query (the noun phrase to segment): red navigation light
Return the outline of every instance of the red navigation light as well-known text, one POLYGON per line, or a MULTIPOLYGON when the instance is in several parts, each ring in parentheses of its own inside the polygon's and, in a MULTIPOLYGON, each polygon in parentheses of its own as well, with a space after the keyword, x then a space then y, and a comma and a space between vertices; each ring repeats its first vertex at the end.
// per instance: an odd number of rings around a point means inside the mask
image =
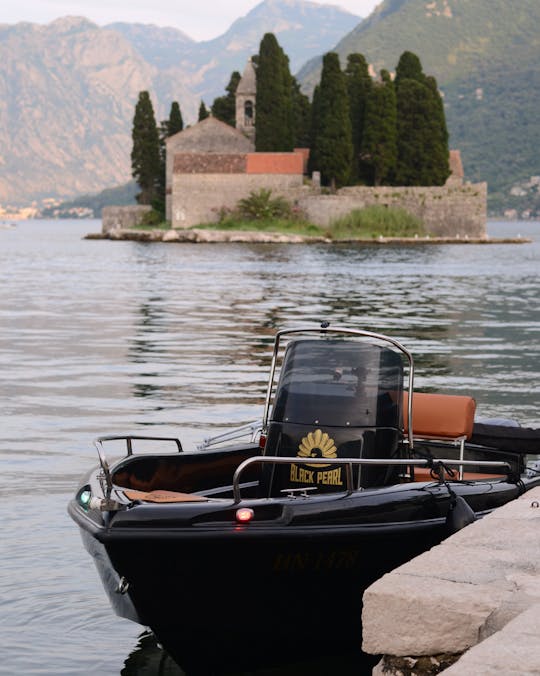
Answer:
POLYGON ((236 512, 236 519, 238 523, 248 523, 253 519, 254 515, 254 511, 249 508, 239 508, 236 512))

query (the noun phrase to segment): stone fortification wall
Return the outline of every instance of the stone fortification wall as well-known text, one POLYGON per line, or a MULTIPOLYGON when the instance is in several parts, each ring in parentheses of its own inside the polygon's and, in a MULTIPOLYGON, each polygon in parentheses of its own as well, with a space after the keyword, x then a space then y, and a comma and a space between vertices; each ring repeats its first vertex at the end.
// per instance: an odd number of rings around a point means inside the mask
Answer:
POLYGON ((421 220, 428 234, 439 237, 470 237, 479 238, 486 236, 487 205, 487 183, 456 185, 436 187, 355 187, 343 188, 335 195, 309 195, 298 199, 299 205, 305 212, 309 221, 327 227, 331 221, 354 210, 376 205, 391 207, 401 207, 421 220))
POLYGON ((248 196, 251 191, 257 191, 261 189, 271 189, 274 196, 282 195, 288 198, 292 195, 296 195, 302 187, 303 178, 301 174, 211 173, 174 173, 173 178, 173 195, 171 215, 171 224, 173 228, 186 228, 203 223, 218 222, 221 209, 232 209, 237 205, 238 201, 248 196))
POLYGON ((136 205, 134 206, 127 206, 119 207, 115 206, 105 207, 102 210, 102 232, 105 234, 112 230, 120 228, 125 229, 133 228, 140 224, 145 214, 151 211, 151 206, 145 205, 136 205))

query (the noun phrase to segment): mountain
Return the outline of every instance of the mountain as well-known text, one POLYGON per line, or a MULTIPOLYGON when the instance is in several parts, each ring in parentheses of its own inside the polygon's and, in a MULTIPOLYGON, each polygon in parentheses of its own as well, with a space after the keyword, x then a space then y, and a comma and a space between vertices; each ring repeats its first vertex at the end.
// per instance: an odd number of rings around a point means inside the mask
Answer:
MULTIPOLYGON (((540 145, 540 127, 538 113, 540 106, 540 3, 536 0, 384 0, 369 17, 342 39, 335 47, 344 66, 348 53, 361 52, 378 73, 382 67, 393 71, 402 52, 408 50, 418 54, 427 73, 435 76, 444 97, 451 147, 461 149, 467 179, 473 181, 487 180, 491 198, 500 202, 503 195, 509 196, 512 187, 540 173, 540 163, 537 150, 540 145)), ((305 65, 297 76, 306 91, 310 91, 319 78, 320 58, 305 65)))
POLYGON ((222 95, 233 70, 242 71, 248 56, 257 53, 264 32, 274 32, 290 58, 293 71, 307 59, 328 50, 358 23, 360 18, 337 8, 299 0, 264 0, 243 18, 237 20, 224 35, 214 40, 196 43, 180 30, 143 25, 116 23, 102 28, 81 17, 66 17, 44 26, 28 23, 0 26, 0 204, 22 205, 48 197, 67 198, 126 183, 130 178, 131 126, 139 90, 151 91, 158 122, 167 118, 172 100, 179 100, 185 122, 195 122, 200 99, 210 105, 216 96, 222 95))

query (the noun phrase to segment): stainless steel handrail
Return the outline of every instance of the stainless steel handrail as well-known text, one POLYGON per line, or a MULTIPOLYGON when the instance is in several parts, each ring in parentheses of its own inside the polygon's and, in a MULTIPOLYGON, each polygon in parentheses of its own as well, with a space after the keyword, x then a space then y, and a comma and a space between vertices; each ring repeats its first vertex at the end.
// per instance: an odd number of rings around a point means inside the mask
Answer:
POLYGON ((409 466, 421 467, 442 465, 451 466, 476 466, 511 469, 510 464, 504 461, 488 461, 445 459, 435 459, 431 461, 423 459, 384 459, 350 458, 310 458, 306 459, 297 457, 254 456, 243 461, 236 469, 233 476, 233 498, 234 504, 241 502, 240 475, 251 464, 293 464, 312 465, 317 464, 324 465, 335 464, 346 465, 347 493, 351 494, 354 490, 352 483, 352 465, 409 466))
POLYGON ((251 434, 251 440, 254 441, 257 433, 261 431, 262 427, 261 421, 259 420, 230 430, 221 434, 205 438, 201 443, 196 446, 197 450, 204 450, 209 447, 215 445, 242 437, 248 434, 251 434))
POLYGON ((133 455, 132 440, 139 440, 162 441, 175 442, 178 452, 182 452, 182 446, 179 439, 171 437, 162 437, 139 435, 112 435, 108 436, 101 436, 94 440, 94 445, 97 451, 102 474, 100 481, 103 492, 106 497, 110 497, 113 486, 109 464, 106 458, 103 442, 121 440, 126 441, 126 457, 133 455))
POLYGON ((363 330, 340 327, 321 326, 320 328, 309 327, 303 328, 281 330, 277 332, 275 338, 269 377, 265 400, 262 425, 263 433, 267 431, 271 400, 280 342, 281 337, 297 334, 324 334, 331 333, 371 338, 392 344, 395 347, 405 355, 409 363, 407 416, 408 422, 408 446, 412 450, 414 446, 412 427, 412 407, 414 376, 414 361, 411 352, 398 341, 386 335, 363 330))
POLYGON ((98 442, 101 444, 106 441, 115 441, 122 440, 126 441, 126 445, 127 455, 129 456, 133 454, 133 448, 132 441, 135 440, 160 441, 173 442, 176 446, 179 453, 183 451, 181 443, 179 439, 175 437, 149 436, 149 435, 131 435, 119 435, 101 436, 96 439, 94 443, 98 442))

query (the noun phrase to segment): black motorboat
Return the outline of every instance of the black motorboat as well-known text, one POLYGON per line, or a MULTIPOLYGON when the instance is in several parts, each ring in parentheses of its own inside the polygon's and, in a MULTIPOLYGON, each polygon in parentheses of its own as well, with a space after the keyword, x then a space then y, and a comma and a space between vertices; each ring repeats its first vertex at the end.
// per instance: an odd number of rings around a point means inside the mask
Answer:
POLYGON ((319 328, 284 330, 276 335, 262 422, 207 440, 197 449, 186 453, 178 439, 131 435, 99 438, 96 442, 100 464, 84 478, 69 505, 69 513, 79 527, 86 548, 92 556, 116 614, 149 627, 173 659, 190 673, 217 673, 287 660, 311 659, 361 648, 361 596, 368 585, 385 573, 436 544, 450 534, 540 484, 540 464, 526 458, 540 452, 540 433, 509 424, 474 423, 475 401, 468 396, 414 393, 414 368, 412 354, 394 338, 372 332, 323 326, 319 328), (125 447, 125 456, 111 464, 107 461, 103 447, 120 443, 125 447))

